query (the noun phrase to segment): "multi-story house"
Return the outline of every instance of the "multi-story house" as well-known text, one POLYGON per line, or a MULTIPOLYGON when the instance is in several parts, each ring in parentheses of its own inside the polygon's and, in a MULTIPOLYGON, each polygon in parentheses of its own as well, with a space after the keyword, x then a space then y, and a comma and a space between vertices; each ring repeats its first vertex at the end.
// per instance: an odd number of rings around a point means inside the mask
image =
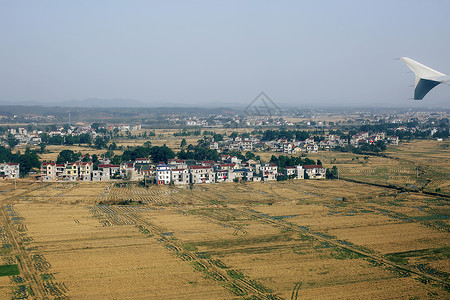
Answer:
POLYGON ((326 178, 326 168, 323 168, 322 165, 306 165, 302 167, 304 168, 306 173, 310 179, 322 179, 326 178))
POLYGON ((253 181, 253 173, 251 170, 244 168, 242 169, 237 169, 233 170, 234 175, 235 179, 247 181, 253 181))
POLYGON ((105 171, 105 175, 107 173, 109 173, 111 177, 115 175, 119 175, 120 173, 120 165, 106 164, 99 164, 98 167, 99 170, 101 170, 105 171))
POLYGON ((262 178, 263 182, 264 181, 276 180, 276 177, 278 173, 278 170, 276 164, 272 163, 268 163, 270 164, 265 164, 260 167, 260 171, 259 173, 262 178))
POLYGON ((78 177, 78 168, 76 163, 67 163, 65 166, 64 172, 63 173, 60 179, 61 179, 64 181, 76 181, 78 177))
POLYGON ((169 159, 167 164, 168 164, 170 168, 175 168, 182 169, 187 168, 187 164, 185 160, 177 159, 169 159))
POLYGON ((185 185, 190 183, 190 176, 189 172, 187 168, 181 168, 179 169, 171 169, 171 180, 174 185, 185 185))
POLYGON ((289 166, 285 167, 285 169, 284 173, 287 177, 291 178, 300 179, 304 179, 304 170, 302 166, 298 165, 299 166, 289 166))
POLYGON ((235 174, 234 174, 232 169, 218 169, 220 170, 216 170, 215 175, 216 173, 216 177, 215 181, 218 182, 233 182, 235 177, 235 174))
POLYGON ((201 166, 197 165, 195 166, 191 166, 190 165, 189 170, 191 177, 191 183, 197 184, 202 183, 213 183, 215 180, 215 174, 211 166, 201 166))
POLYGON ((110 170, 109 168, 101 169, 99 167, 99 170, 93 170, 92 173, 92 181, 109 181, 111 177, 110 170))
POLYGON ((75 163, 78 169, 78 180, 86 181, 90 181, 92 177, 92 174, 93 166, 92 162, 77 162, 75 163))
POLYGON ((17 163, 3 163, 1 164, 0 165, 0 178, 11 179, 15 179, 19 178, 20 172, 20 165, 17 163))
POLYGON ((162 164, 157 166, 156 167, 156 175, 155 180, 156 178, 156 184, 161 185, 165 185, 170 183, 171 179, 171 171, 168 165, 164 164, 162 164))
POLYGON ((52 162, 43 162, 41 166, 41 180, 44 181, 49 181, 54 180, 57 178, 56 169, 56 163, 52 162))

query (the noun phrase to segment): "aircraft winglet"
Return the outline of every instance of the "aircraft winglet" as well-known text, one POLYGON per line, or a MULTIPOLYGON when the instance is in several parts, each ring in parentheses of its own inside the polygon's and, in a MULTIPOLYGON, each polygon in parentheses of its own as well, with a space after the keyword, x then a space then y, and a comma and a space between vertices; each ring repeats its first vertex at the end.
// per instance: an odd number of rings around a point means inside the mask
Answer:
POLYGON ((433 88, 441 83, 445 82, 450 81, 449 77, 445 74, 435 70, 422 64, 415 61, 407 57, 403 57, 399 58, 415 73, 415 81, 414 100, 422 100, 427 93, 433 88))

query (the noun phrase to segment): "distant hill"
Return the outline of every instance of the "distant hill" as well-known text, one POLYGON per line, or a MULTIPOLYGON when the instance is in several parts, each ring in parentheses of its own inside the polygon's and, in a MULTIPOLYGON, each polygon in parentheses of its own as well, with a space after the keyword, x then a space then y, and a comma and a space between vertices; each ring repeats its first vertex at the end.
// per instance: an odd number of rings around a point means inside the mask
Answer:
POLYGON ((76 100, 66 101, 59 103, 53 103, 52 106, 56 105, 64 107, 122 107, 146 107, 147 105, 142 102, 130 99, 120 99, 122 98, 107 99, 90 98, 83 100, 76 100))
POLYGON ((18 102, 6 101, 0 101, 0 105, 15 105, 32 106, 55 107, 57 106, 62 107, 75 107, 86 108, 97 107, 101 108, 124 107, 147 107, 148 105, 142 102, 130 99, 120 99, 122 98, 107 99, 89 98, 84 100, 73 100, 58 102, 52 102, 30 101, 22 101, 18 102))

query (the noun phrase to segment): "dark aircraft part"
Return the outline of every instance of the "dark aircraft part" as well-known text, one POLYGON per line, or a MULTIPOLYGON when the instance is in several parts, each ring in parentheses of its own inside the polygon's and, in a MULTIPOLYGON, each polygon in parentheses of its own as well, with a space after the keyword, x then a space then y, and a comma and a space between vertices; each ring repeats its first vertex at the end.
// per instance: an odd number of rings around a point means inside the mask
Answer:
POLYGON ((414 100, 422 100, 427 93, 436 86, 440 84, 442 82, 425 79, 421 78, 418 83, 415 89, 414 94, 414 100))

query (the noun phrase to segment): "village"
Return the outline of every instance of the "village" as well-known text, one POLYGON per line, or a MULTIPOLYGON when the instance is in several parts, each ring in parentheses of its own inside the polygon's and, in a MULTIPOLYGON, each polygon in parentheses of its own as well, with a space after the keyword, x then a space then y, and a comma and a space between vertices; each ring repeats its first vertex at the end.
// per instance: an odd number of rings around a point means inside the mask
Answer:
MULTIPOLYGON (((371 145, 399 145, 399 136, 388 136, 383 132, 374 133, 364 132, 359 132, 346 139, 334 134, 327 134, 319 138, 302 131, 291 131, 292 138, 277 138, 277 131, 257 136, 252 134, 232 132, 228 135, 204 131, 204 138, 201 145, 220 155, 220 160, 201 160, 174 158, 163 161, 155 161, 150 157, 137 158, 131 161, 119 161, 112 163, 110 158, 102 156, 95 165, 90 156, 80 156, 79 160, 62 162, 48 161, 42 162, 40 170, 36 172, 34 178, 40 181, 50 182, 57 181, 107 181, 114 180, 143 181, 147 184, 168 185, 183 185, 228 182, 285 180, 286 179, 326 179, 327 170, 320 163, 285 166, 281 168, 272 162, 265 163, 260 160, 258 155, 253 154, 263 151, 281 154, 303 156, 307 153, 316 153, 320 151, 329 151, 338 147, 342 148, 350 146, 353 150, 371 145), (246 152, 252 154, 248 159, 241 155, 234 155, 246 152), (207 138, 206 134, 212 135, 207 138)), ((48 140, 52 137, 60 137, 63 144, 68 137, 77 136, 81 142, 94 141, 96 146, 98 139, 102 141, 105 148, 111 150, 111 144, 107 146, 107 142, 113 133, 125 132, 130 136, 132 132, 142 129, 140 125, 121 125, 100 127, 87 125, 76 127, 72 126, 60 127, 45 133, 36 131, 29 133, 26 128, 9 129, 9 135, 14 134, 19 142, 17 146, 30 143, 43 145, 41 138, 48 140)), ((0 167, 0 179, 17 179, 20 175, 20 167, 18 163, 4 162, 0 167)), ((194 132, 200 138, 201 131, 196 132, 183 129, 180 133, 173 134, 183 136, 194 132)))
POLYGON ((251 160, 244 162, 235 156, 221 155, 221 162, 207 161, 197 162, 193 160, 169 159, 167 163, 154 164, 150 158, 138 158, 134 161, 123 162, 119 165, 104 163, 98 165, 98 170, 93 170, 93 162, 79 162, 60 164, 48 162, 42 164, 41 181, 108 181, 114 179, 133 181, 146 181, 160 185, 165 185, 169 184, 178 185, 246 181, 266 181, 277 180, 278 175, 284 175, 289 178, 303 179, 307 178, 316 179, 325 179, 326 169, 319 165, 289 166, 285 168, 283 173, 279 173, 277 165, 273 163, 261 164, 257 161, 251 160))

